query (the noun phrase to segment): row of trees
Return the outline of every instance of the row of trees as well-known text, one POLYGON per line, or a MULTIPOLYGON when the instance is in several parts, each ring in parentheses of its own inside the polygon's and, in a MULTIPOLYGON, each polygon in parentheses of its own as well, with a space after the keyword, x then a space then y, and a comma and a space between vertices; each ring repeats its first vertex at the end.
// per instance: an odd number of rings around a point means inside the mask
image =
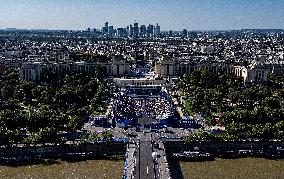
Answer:
POLYGON ((204 114, 207 124, 212 125, 219 123, 226 127, 228 134, 236 139, 260 138, 263 139, 276 138, 283 139, 284 123, 284 90, 283 79, 281 76, 274 74, 270 76, 268 82, 260 84, 243 85, 242 79, 232 75, 217 74, 219 75, 212 74, 207 70, 202 68, 193 72, 193 73, 184 75, 179 84, 179 88, 185 97, 185 103, 186 111, 191 114, 198 113, 204 114), (219 118, 218 122, 215 118, 219 118))
POLYGON ((111 142, 112 140, 113 135, 112 131, 104 131, 101 133, 89 133, 82 136, 80 140, 80 144, 83 144, 95 142, 111 142))
POLYGON ((40 82, 20 81, 17 71, 10 70, 0 79, 0 135, 0 145, 10 146, 19 143, 23 144, 52 143, 59 143, 65 140, 57 137, 56 138, 58 132, 63 131, 71 132, 81 128, 82 125, 91 113, 97 111, 99 107, 103 105, 102 102, 109 92, 105 81, 83 74, 67 74, 61 78, 54 78, 48 77, 44 80, 40 82))

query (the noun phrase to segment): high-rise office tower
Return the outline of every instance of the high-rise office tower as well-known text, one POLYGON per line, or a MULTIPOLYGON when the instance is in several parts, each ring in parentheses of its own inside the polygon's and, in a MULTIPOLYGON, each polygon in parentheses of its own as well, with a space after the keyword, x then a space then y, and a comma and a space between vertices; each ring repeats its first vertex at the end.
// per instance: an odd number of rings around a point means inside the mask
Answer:
POLYGON ((113 26, 109 26, 108 29, 108 34, 111 38, 113 36, 114 32, 113 26))
POLYGON ((155 29, 155 35, 156 37, 160 37, 160 27, 157 22, 155 29))
POLYGON ((108 24, 108 22, 105 22, 105 26, 103 28, 103 35, 107 35, 108 33, 108 27, 109 29, 108 24))
POLYGON ((169 32, 169 37, 172 37, 173 35, 173 31, 171 29, 169 32))
POLYGON ((138 38, 139 32, 139 30, 138 23, 134 23, 133 36, 133 38, 136 38, 134 39, 138 38))
POLYGON ((129 37, 132 37, 133 35, 133 29, 134 29, 132 25, 130 23, 129 32, 129 37))
POLYGON ((117 36, 120 37, 124 37, 124 33, 125 35, 124 30, 126 29, 122 28, 117 28, 117 36))
POLYGON ((154 26, 149 24, 147 28, 147 37, 153 37, 154 33, 154 26))
POLYGON ((130 34, 130 30, 128 25, 126 28, 126 33, 128 37, 130 34))
POLYGON ((182 36, 184 38, 188 36, 188 32, 187 29, 183 29, 182 36))
POLYGON ((95 27, 93 30, 93 31, 95 38, 97 35, 97 31, 95 27))
POLYGON ((146 37, 147 29, 145 25, 141 25, 140 28, 140 32, 139 36, 142 37, 146 37))

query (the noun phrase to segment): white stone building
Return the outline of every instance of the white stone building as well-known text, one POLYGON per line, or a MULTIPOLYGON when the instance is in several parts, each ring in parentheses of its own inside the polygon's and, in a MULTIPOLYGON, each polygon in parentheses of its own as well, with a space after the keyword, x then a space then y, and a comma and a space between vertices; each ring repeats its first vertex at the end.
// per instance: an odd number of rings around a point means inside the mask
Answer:
POLYGON ((39 80, 41 79, 42 71, 44 66, 45 65, 39 62, 32 62, 34 63, 27 62, 29 63, 24 63, 21 65, 20 72, 20 79, 30 81, 28 80, 35 81, 39 80))
POLYGON ((204 68, 214 74, 222 73, 226 74, 233 73, 234 67, 231 65, 220 63, 197 63, 189 62, 188 60, 169 58, 171 57, 161 57, 155 64, 155 71, 156 75, 166 77, 170 77, 179 76, 188 73, 190 73, 197 69, 204 68))
POLYGON ((73 72, 86 73, 94 75, 99 67, 100 68, 101 68, 106 75, 107 76, 117 76, 115 77, 129 75, 130 73, 130 63, 128 62, 124 59, 119 59, 115 58, 107 62, 100 62, 90 63, 82 61, 80 62, 69 62, 55 63, 33 62, 26 62, 21 64, 20 71, 20 78, 24 80, 30 80, 35 81, 40 80, 43 74, 42 74, 44 70, 49 70, 54 72, 58 75, 60 76, 73 71, 73 72))
POLYGON ((282 65, 278 63, 275 64, 266 62, 259 62, 253 61, 248 67, 240 66, 236 66, 235 69, 235 75, 238 76, 242 77, 245 83, 252 83, 265 82, 268 80, 268 76, 272 73, 284 74, 284 65, 282 65))
POLYGON ((278 62, 273 62, 261 60, 257 62, 258 61, 252 61, 252 63, 246 67, 247 66, 236 66, 231 64, 214 62, 215 63, 204 63, 198 62, 200 63, 189 62, 193 60, 184 60, 176 58, 170 57, 162 57, 156 61, 155 66, 155 74, 159 76, 166 77, 173 77, 182 75, 186 73, 191 73, 197 69, 204 68, 214 74, 233 74, 237 76, 242 77, 245 83, 252 83, 267 82, 269 74, 274 73, 280 74, 284 75, 284 63, 278 62))

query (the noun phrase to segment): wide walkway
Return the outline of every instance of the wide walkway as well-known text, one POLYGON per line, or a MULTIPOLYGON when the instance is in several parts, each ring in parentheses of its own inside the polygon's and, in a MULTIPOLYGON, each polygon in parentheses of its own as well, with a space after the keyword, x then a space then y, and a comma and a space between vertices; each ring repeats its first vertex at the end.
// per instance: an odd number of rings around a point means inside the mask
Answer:
POLYGON ((154 171, 154 165, 152 155, 152 150, 151 137, 150 133, 140 133, 138 137, 139 141, 138 160, 138 167, 137 165, 138 173, 138 179, 151 179, 155 178, 154 171))
POLYGON ((131 179, 133 179, 135 174, 135 171, 137 163, 136 156, 135 158, 136 147, 135 143, 129 143, 127 150, 126 162, 126 166, 124 166, 128 168, 125 168, 126 176, 126 178, 131 179))
POLYGON ((159 147, 157 151, 157 152, 160 156, 159 158, 158 156, 157 167, 157 178, 160 179, 169 179, 171 178, 170 174, 169 167, 167 160, 166 153, 165 154, 165 149, 164 145, 162 141, 158 141, 158 145, 159 147))
POLYGON ((128 145, 126 160, 125 177, 128 179, 171 179, 170 175, 169 168, 166 156, 165 149, 163 142, 159 138, 159 134, 155 133, 143 132, 138 133, 137 138, 133 139, 133 142, 128 145))

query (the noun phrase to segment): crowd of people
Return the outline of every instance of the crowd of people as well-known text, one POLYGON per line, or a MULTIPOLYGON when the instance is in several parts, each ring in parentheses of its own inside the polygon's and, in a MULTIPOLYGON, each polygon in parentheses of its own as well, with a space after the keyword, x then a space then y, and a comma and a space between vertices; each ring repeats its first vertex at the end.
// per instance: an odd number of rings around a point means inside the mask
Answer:
MULTIPOLYGON (((134 91, 127 91, 123 92, 119 92, 116 94, 115 107, 115 117, 118 119, 126 119, 130 120, 140 118, 153 118, 158 119, 165 118, 170 115, 172 111, 172 107, 171 102, 168 97, 164 92, 156 93, 158 91, 153 91, 149 92, 148 96, 138 97, 132 96, 134 91), (154 97, 150 94, 152 94, 155 93, 154 97)), ((139 91, 135 91, 135 94, 139 93, 142 90, 137 90, 139 91)), ((147 92, 143 91, 143 94, 147 92)))
POLYGON ((144 113, 144 105, 145 107, 144 99, 142 98, 132 98, 132 99, 134 102, 134 110, 137 117, 143 117, 144 113))
POLYGON ((125 119, 130 119, 130 120, 135 118, 136 116, 135 108, 134 102, 131 97, 127 96, 126 96, 123 94, 117 94, 117 99, 115 101, 115 108, 114 113, 116 117, 116 118, 125 119))
POLYGON ((146 104, 146 108, 147 116, 149 117, 153 117, 160 118, 160 116, 169 115, 169 114, 171 111, 171 106, 169 101, 164 97, 159 97, 157 98, 148 98, 146 104))

